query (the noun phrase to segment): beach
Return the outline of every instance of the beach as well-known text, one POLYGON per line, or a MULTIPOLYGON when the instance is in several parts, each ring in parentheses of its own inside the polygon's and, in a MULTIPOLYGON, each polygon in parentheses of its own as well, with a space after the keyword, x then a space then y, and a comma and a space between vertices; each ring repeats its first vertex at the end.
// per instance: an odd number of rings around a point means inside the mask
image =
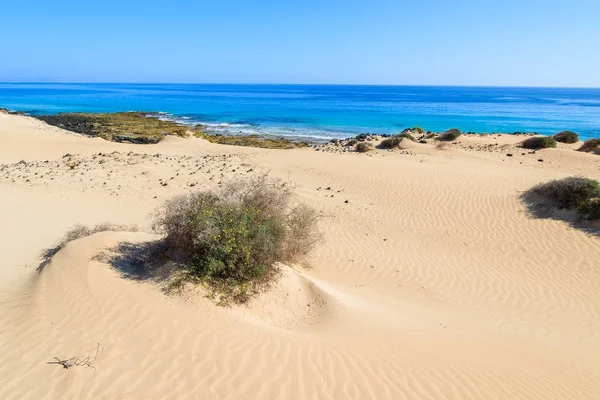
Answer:
POLYGON ((576 151, 581 144, 560 144, 555 148, 532 151, 518 147, 524 135, 464 135, 442 146, 430 139, 425 143, 402 141, 400 148, 359 153, 346 146, 329 143, 316 147, 273 149, 221 145, 193 136, 186 138, 169 135, 156 144, 117 143, 76 134, 26 116, 0 113, 0 378, 0 399, 368 399, 600 399, 600 238, 592 226, 586 230, 562 218, 535 218, 522 203, 519 195, 540 182, 577 175, 600 180, 600 154, 576 151), (294 198, 320 211, 323 240, 303 265, 285 265, 277 284, 245 305, 222 307, 195 293, 166 294, 156 281, 137 276, 117 267, 104 255, 123 242, 138 250, 158 236, 151 231, 149 215, 173 195, 215 187, 229 179, 249 177, 261 171, 294 183, 294 198), (90 226, 104 222, 137 226, 137 231, 102 232, 70 242, 43 265, 41 253, 55 244, 76 222, 90 226), (79 356, 88 363, 67 369, 53 362, 79 356))

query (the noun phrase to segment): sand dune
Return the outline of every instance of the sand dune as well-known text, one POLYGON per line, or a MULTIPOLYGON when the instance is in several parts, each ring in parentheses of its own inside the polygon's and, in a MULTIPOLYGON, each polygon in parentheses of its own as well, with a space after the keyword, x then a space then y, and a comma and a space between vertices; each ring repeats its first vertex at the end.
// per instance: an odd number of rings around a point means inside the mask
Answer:
POLYGON ((170 138, 156 145, 124 145, 76 136, 25 117, 0 114, 0 209, 2 250, 0 254, 0 398, 21 399, 333 398, 424 399, 600 399, 600 238, 573 227, 564 221, 531 218, 517 198, 520 192, 539 182, 578 173, 600 180, 600 156, 573 151, 574 146, 564 145, 532 154, 517 147, 518 137, 465 137, 441 150, 433 144, 411 144, 402 150, 381 150, 360 154, 334 149, 266 150, 214 145, 199 139, 170 138), (161 281, 128 273, 131 266, 123 248, 141 249, 157 237, 146 232, 149 214, 168 197, 191 190, 216 187, 228 178, 249 175, 263 170, 296 183, 296 196, 328 216, 321 225, 325 238, 310 260, 311 268, 284 265, 279 283, 246 306, 220 307, 193 291, 180 295, 165 295, 161 281), (105 221, 138 225, 143 232, 104 232, 74 241, 58 252, 40 273, 40 254, 76 222, 93 224, 105 221), (64 369, 47 361, 86 355, 100 344, 101 351, 92 368, 78 367, 64 369))

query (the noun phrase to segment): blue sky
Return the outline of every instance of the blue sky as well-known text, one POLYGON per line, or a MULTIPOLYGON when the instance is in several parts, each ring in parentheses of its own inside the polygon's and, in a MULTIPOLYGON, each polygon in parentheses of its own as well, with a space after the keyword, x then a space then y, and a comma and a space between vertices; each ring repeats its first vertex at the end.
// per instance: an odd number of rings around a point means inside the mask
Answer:
POLYGON ((0 10, 0 36, 3 42, 0 57, 0 81, 286 83, 553 86, 600 87, 600 0, 503 0, 338 1, 332 0, 279 1, 275 0, 154 1, 150 0, 89 2, 66 0, 4 2, 0 10))

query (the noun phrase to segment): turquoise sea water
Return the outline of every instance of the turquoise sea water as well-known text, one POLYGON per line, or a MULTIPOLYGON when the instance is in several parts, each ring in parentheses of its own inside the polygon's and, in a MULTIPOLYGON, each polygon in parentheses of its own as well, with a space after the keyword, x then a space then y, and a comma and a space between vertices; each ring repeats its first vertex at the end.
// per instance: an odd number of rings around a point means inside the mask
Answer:
POLYGON ((209 124, 211 131, 232 134, 255 134, 317 138, 349 137, 359 133, 395 133, 407 127, 420 126, 426 130, 439 131, 455 127, 464 131, 509 133, 522 131, 552 134, 562 130, 574 130, 584 138, 600 137, 600 89, 556 88, 384 86, 306 85, 187 84, 76 84, 0 83, 0 107, 35 114, 82 111, 88 112, 141 111, 162 112, 162 117, 192 124, 198 123, 209 124))

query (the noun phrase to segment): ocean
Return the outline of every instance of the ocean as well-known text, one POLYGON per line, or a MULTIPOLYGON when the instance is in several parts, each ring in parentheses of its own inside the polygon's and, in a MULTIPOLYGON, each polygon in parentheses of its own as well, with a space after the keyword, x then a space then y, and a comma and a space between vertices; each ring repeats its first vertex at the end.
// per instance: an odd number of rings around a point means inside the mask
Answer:
POLYGON ((407 127, 420 126, 426 130, 441 131, 452 128, 481 133, 537 132, 543 134, 553 134, 563 130, 574 130, 583 138, 600 137, 600 89, 568 88, 478 87, 396 86, 227 84, 126 84, 0 83, 0 107, 35 115, 65 112, 101 112, 134 111, 160 112, 161 118, 170 119, 187 124, 206 124, 210 132, 226 134, 254 134, 313 139, 343 138, 362 133, 396 133, 407 127))

